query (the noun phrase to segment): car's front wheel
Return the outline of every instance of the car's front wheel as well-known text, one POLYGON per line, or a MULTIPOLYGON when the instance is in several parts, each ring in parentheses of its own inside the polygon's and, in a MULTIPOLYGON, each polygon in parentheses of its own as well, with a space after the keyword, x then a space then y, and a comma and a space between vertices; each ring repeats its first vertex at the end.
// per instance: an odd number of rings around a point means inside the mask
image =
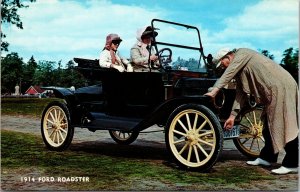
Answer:
POLYGON ((45 144, 48 149, 57 151, 61 151, 67 148, 70 144, 73 138, 74 133, 74 129, 75 128, 70 125, 70 115, 67 107, 64 103, 56 101, 52 102, 44 109, 41 121, 41 132, 43 140, 45 144))
POLYGON ((116 143, 124 145, 128 145, 135 141, 137 138, 139 134, 139 132, 129 132, 119 131, 115 131, 109 130, 109 133, 112 138, 116 143))
POLYGON ((166 132, 165 136, 167 148, 178 165, 184 168, 193 169, 201 171, 205 171, 211 168, 215 164, 222 149, 223 145, 223 134, 221 126, 217 118, 210 109, 206 107, 201 105, 191 104, 186 104, 181 106, 174 110, 170 116, 166 126, 166 132))

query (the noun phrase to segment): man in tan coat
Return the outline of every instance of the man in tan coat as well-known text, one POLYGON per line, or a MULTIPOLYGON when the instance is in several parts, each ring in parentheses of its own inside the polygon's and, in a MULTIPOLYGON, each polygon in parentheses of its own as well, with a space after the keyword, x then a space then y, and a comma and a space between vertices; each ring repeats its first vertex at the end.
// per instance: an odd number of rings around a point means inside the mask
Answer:
POLYGON ((284 149, 286 153, 280 168, 271 170, 272 173, 277 174, 298 173, 298 109, 298 85, 291 75, 279 65, 270 59, 250 49, 242 48, 235 50, 231 50, 227 48, 220 49, 214 58, 217 63, 217 67, 222 66, 226 69, 224 73, 215 84, 211 91, 205 94, 214 98, 219 90, 225 86, 234 78, 237 83, 237 92, 230 117, 226 121, 224 125, 225 130, 233 127, 235 118, 247 100, 247 95, 253 95, 257 104, 264 104, 264 117, 265 127, 263 131, 263 135, 265 140, 265 145, 259 156, 256 160, 247 162, 248 165, 257 165, 270 166, 272 162, 277 162, 278 152, 284 149))

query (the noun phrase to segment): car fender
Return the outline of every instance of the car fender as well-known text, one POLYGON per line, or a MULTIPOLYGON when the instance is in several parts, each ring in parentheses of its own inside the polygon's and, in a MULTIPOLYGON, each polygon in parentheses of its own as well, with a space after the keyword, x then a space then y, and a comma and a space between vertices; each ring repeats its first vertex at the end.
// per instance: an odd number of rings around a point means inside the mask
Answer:
POLYGON ((60 87, 42 87, 42 89, 47 90, 52 90, 54 95, 55 95, 56 98, 60 98, 66 100, 66 102, 70 101, 71 98, 75 97, 74 92, 75 94, 75 92, 68 88, 60 87))
POLYGON ((52 90, 55 97, 58 98, 63 99, 65 102, 71 115, 71 119, 77 119, 73 117, 74 113, 72 112, 77 111, 76 108, 79 104, 79 101, 75 94, 75 93, 72 89, 60 87, 42 87, 42 89, 47 90, 52 90))

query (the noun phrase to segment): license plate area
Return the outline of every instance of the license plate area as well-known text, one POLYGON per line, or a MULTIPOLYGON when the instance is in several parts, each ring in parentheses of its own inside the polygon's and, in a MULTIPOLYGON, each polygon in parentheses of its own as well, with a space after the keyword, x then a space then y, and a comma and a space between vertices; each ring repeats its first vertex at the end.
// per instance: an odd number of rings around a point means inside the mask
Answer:
POLYGON ((226 139, 234 138, 239 137, 240 133, 240 129, 239 125, 234 126, 231 130, 225 130, 224 128, 223 133, 223 138, 226 139))

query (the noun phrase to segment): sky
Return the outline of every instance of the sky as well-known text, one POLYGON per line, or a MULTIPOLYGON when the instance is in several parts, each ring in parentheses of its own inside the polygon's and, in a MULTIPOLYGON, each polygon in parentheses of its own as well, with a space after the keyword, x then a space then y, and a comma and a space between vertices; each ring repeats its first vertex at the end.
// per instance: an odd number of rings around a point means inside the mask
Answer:
MULTIPOLYGON (((194 26, 199 29, 202 43, 206 55, 210 53, 214 54, 219 49, 223 47, 236 48, 245 47, 257 50, 267 50, 275 56, 275 61, 281 62, 283 51, 291 47, 299 48, 299 4, 298 0, 191 0, 64 0, 36 0, 36 3, 28 3, 29 7, 18 11, 25 29, 21 30, 11 25, 4 24, 0 27, 7 36, 6 40, 10 43, 9 51, 18 53, 25 63, 33 56, 36 61, 60 61, 64 64, 76 57, 91 59, 98 59, 100 53, 104 46, 106 36, 110 33, 118 33, 123 40, 119 48, 121 55, 130 58, 130 49, 136 41, 136 33, 137 29, 151 24, 151 20, 155 18, 194 26)), ((184 30, 166 26, 159 31, 159 37, 161 41, 175 41, 185 45, 197 44, 197 36, 187 37, 184 30)), ((2 56, 8 53, 2 52, 2 56)))

